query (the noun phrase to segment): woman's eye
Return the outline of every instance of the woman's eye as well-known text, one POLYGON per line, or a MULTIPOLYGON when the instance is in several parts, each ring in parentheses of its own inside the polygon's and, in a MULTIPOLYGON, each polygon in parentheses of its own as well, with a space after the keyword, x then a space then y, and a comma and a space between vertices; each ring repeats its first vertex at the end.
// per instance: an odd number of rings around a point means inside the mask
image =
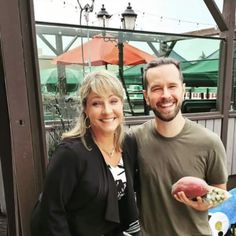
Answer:
POLYGON ((115 104, 119 101, 117 99, 113 99, 112 101, 111 99, 111 104, 115 104))
POLYGON ((92 106, 97 106, 101 105, 101 102, 98 101, 94 101, 92 104, 92 106))

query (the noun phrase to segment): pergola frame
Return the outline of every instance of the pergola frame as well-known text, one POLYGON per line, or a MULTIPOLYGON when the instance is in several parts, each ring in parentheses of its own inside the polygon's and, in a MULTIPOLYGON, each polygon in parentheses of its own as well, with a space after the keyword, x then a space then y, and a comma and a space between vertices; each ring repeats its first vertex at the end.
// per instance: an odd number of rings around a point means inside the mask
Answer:
MULTIPOLYGON (((33 0, 14 0, 10 1, 0 1, 0 92, 1 96, 0 103, 0 155, 3 173, 3 177, 7 211, 8 223, 8 236, 29 236, 29 221, 31 212, 38 195, 42 188, 42 183, 45 172, 46 143, 45 138, 39 79, 39 71, 37 57, 36 37, 33 4, 33 0)), ((229 112, 229 107, 231 98, 233 63, 233 42, 235 34, 235 0, 224 0, 223 15, 219 10, 214 0, 203 0, 218 25, 218 30, 211 30, 211 34, 214 32, 220 33, 220 36, 225 38, 225 43, 223 46, 223 52, 221 56, 221 68, 220 72, 225 81, 223 88, 221 109, 222 123, 222 133, 221 138, 226 147, 227 143, 228 118, 236 115, 229 112)), ((204 32, 191 32, 192 35, 200 35, 204 32)), ((136 119, 144 120, 144 116, 136 119)), ((133 118, 126 120, 131 123, 133 118)))

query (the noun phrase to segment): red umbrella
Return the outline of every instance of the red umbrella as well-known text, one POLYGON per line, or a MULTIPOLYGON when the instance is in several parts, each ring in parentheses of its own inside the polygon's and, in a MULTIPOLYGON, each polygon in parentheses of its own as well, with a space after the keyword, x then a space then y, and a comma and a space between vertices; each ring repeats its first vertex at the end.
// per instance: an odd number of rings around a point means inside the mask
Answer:
MULTIPOLYGON (((155 59, 156 57, 145 52, 127 43, 123 43, 123 65, 133 65, 144 64, 150 61, 155 59)), ((117 65, 119 64, 119 60, 118 55, 119 55, 118 48, 117 46, 113 48, 111 52, 106 55, 105 60, 109 62, 109 64, 117 65)))
MULTIPOLYGON (((91 64, 93 66, 97 66, 110 64, 117 65, 119 64, 119 54, 118 50, 117 41, 106 41, 101 35, 97 35, 87 42, 83 44, 83 54, 82 51, 82 47, 80 46, 60 55, 53 60, 53 63, 58 64, 74 64, 87 65, 91 64), (85 56, 83 61, 82 54, 85 56)), ((123 43, 123 65, 135 65, 145 63, 155 59, 155 57, 127 43, 123 43)))

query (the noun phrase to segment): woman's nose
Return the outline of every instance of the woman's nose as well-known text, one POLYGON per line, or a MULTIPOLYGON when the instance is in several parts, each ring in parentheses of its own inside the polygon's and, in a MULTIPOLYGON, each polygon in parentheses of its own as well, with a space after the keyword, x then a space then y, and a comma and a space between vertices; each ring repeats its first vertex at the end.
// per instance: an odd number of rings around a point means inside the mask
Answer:
POLYGON ((112 111, 111 105, 107 103, 104 104, 103 113, 108 113, 112 111))

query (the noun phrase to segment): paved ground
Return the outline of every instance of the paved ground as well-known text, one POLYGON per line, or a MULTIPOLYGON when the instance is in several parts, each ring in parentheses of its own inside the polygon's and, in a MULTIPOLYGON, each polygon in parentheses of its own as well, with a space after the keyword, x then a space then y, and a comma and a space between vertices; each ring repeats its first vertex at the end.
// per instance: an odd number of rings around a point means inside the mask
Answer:
POLYGON ((7 236, 7 220, 6 216, 5 216, 0 213, 0 236, 7 236))

